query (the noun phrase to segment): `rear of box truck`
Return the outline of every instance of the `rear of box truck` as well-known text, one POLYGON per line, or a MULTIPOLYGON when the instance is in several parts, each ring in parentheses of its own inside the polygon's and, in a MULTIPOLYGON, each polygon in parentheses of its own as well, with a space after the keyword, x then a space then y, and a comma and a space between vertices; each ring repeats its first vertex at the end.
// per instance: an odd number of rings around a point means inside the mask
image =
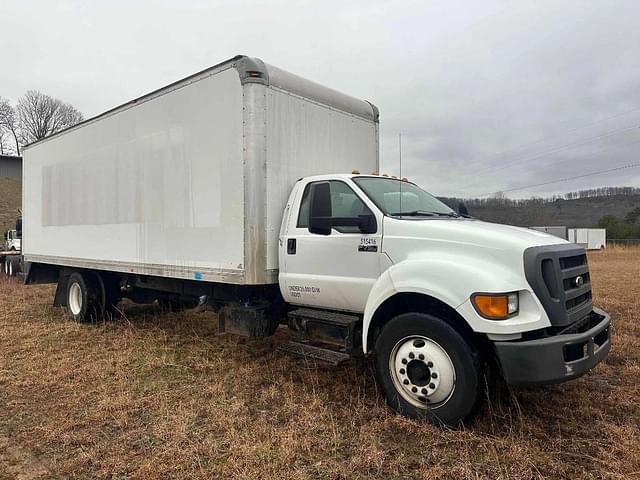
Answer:
POLYGON ((313 174, 343 172, 356 168, 369 172, 378 168, 378 117, 373 106, 247 57, 237 57, 128 103, 24 149, 24 255, 27 262, 164 277, 239 284, 264 284, 277 282, 277 244, 282 212, 291 188, 298 178, 313 174))

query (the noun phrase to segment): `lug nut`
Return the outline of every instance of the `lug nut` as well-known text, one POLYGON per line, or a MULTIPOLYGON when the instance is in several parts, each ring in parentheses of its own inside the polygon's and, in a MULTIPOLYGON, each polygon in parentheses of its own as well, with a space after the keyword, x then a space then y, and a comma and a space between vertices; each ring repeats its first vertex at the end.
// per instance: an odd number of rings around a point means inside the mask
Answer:
POLYGON ((431 375, 432 378, 435 379, 437 378, 437 373, 433 372, 431 375))
POLYGON ((429 392, 428 391, 426 388, 422 388, 421 393, 425 395, 429 392))
POLYGON ((423 359, 425 358, 423 354, 420 354, 418 358, 421 360, 425 360, 423 359))
POLYGON ((412 392, 415 393, 416 393, 418 389, 416 389, 418 388, 414 386, 413 388, 412 386, 412 392))
POLYGON ((403 359, 402 358, 401 363, 406 365, 408 362, 406 359, 403 359))
POLYGON ((410 353, 409 354, 409 358, 414 359, 415 357, 414 353, 412 352, 410 353))
POLYGON ((402 382, 406 385, 410 385, 408 384, 410 383, 408 379, 406 379, 402 382))
POLYGON ((402 367, 399 371, 400 374, 404 375, 405 373, 405 369, 403 368, 402 367))
POLYGON ((434 383, 430 383, 429 386, 429 388, 434 389, 435 389, 435 385, 434 383))
POLYGON ((433 364, 430 360, 427 364, 427 367, 432 368, 433 366, 433 364))

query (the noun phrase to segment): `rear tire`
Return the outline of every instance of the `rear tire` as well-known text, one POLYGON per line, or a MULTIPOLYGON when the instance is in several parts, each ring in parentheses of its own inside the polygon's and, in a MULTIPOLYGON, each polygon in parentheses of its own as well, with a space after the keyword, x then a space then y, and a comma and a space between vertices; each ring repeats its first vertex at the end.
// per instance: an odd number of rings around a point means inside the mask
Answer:
POLYGON ((18 269, 17 260, 12 257, 10 257, 5 260, 5 262, 7 265, 7 275, 10 277, 15 277, 18 269))
POLYGON ((431 315, 418 313, 407 313, 395 317, 385 325, 377 339, 375 347, 377 380, 383 391, 390 407, 397 412, 408 417, 451 427, 458 426, 472 415, 477 404, 480 381, 480 369, 470 346, 457 331, 444 321, 431 315))
POLYGON ((101 302, 101 294, 99 285, 94 276, 90 273, 85 274, 77 272, 73 272, 69 277, 67 284, 66 296, 68 313, 71 319, 79 323, 83 323, 94 322, 101 318, 102 311, 101 302))
POLYGON ((100 315, 103 320, 110 321, 117 317, 118 311, 117 305, 120 300, 118 284, 113 278, 107 275, 94 272, 95 278, 97 282, 100 296, 100 304, 101 308, 100 315))

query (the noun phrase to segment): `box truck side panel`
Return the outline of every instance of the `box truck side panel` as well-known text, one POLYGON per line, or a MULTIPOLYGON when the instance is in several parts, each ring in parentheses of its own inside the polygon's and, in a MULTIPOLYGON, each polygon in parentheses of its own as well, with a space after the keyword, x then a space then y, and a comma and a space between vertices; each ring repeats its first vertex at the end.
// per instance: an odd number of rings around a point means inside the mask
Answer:
POLYGON ((244 263, 244 220, 242 90, 237 70, 230 68, 213 75, 184 84, 166 93, 115 112, 25 149, 24 174, 25 191, 24 226, 26 260, 176 277, 242 282, 244 263))
POLYGON ((278 234, 283 211, 292 188, 298 179, 308 176, 332 173, 350 173, 354 168, 364 173, 370 173, 378 170, 377 125, 374 121, 312 101, 273 87, 268 89, 267 98, 267 190, 267 269, 278 269, 278 234))

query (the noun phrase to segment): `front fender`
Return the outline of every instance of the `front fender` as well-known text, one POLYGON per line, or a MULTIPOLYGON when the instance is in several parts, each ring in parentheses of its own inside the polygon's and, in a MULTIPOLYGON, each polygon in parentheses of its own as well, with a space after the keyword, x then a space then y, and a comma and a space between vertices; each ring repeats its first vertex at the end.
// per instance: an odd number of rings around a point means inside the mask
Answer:
POLYGON ((547 318, 525 279, 524 274, 510 270, 499 264, 472 258, 465 258, 442 255, 438 258, 430 259, 408 259, 392 266, 379 277, 370 291, 365 308, 362 335, 363 351, 367 352, 368 331, 373 317, 380 306, 391 297, 399 293, 416 293, 434 298, 457 310, 475 332, 498 333, 511 333, 522 329, 525 324, 527 329, 549 326, 547 318), (501 322, 487 320, 477 314, 473 308, 468 308, 470 295, 476 292, 510 292, 521 290, 526 297, 526 305, 531 311, 521 319, 517 317, 501 322))

